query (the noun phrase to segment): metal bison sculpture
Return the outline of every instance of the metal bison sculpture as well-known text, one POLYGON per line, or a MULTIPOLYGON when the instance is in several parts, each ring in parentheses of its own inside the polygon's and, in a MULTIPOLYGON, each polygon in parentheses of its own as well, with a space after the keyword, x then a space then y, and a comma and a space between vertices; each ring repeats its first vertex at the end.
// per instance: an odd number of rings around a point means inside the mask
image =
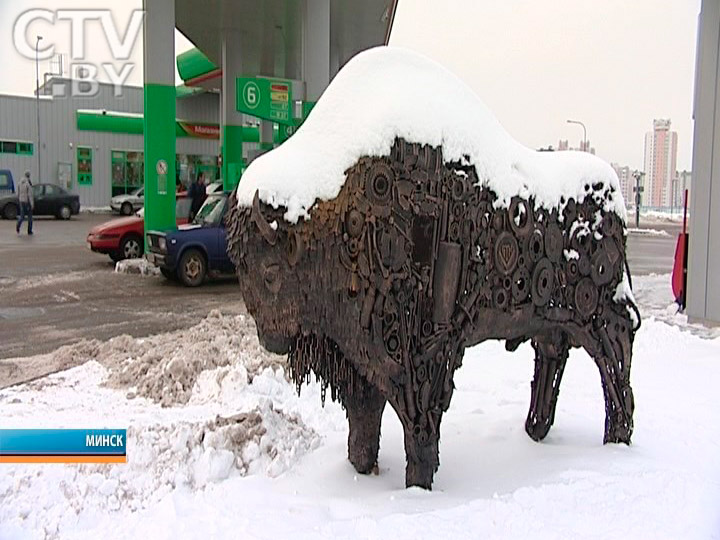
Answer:
POLYGON ((289 355, 289 373, 298 388, 314 374, 322 383, 323 401, 327 387, 344 408, 349 421, 348 458, 359 473, 370 473, 377 464, 382 413, 388 401, 403 423, 406 458, 406 485, 430 489, 439 463, 438 445, 443 412, 448 409, 454 389, 453 376, 461 364, 465 348, 489 339, 504 339, 509 351, 530 339, 535 352, 535 368, 525 429, 532 439, 541 441, 552 427, 561 379, 570 347, 584 347, 598 366, 604 392, 606 414, 604 442, 631 442, 634 403, 630 382, 631 356, 637 310, 630 300, 616 293, 625 268, 624 223, 615 213, 603 211, 604 198, 613 196, 612 189, 587 184, 582 202, 565 200, 562 211, 536 207, 532 199, 513 198, 508 208, 495 207, 495 193, 479 184, 474 167, 443 160, 442 150, 397 139, 388 158, 363 157, 347 171, 343 188, 334 200, 315 202, 310 218, 291 225, 282 219, 284 209, 263 204, 256 193, 252 207, 231 206, 227 219, 229 252, 235 264, 247 308, 256 321, 260 343, 270 351, 289 355))

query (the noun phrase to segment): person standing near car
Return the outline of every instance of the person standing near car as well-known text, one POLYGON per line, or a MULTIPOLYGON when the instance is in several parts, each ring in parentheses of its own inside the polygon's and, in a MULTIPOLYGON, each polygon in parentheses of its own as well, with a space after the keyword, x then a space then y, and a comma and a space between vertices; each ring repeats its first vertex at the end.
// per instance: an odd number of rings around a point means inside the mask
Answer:
POLYGON ((192 201, 191 206, 191 220, 193 220, 206 198, 206 187, 204 181, 204 174, 201 173, 198 177, 196 182, 191 185, 188 194, 192 201))
POLYGON ((21 226, 26 216, 27 216, 28 222, 27 229, 28 235, 33 235, 33 227, 32 214, 34 207, 34 199, 31 180, 30 179, 30 171, 25 171, 23 178, 19 181, 18 188, 18 196, 20 208, 17 219, 16 232, 20 233, 21 226))

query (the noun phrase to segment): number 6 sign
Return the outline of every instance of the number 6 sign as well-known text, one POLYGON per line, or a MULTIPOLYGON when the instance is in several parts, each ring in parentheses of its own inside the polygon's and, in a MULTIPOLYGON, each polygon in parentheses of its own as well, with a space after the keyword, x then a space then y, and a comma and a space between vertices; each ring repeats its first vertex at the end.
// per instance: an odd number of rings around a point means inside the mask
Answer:
POLYGON ((255 82, 249 81, 244 85, 242 94, 246 105, 248 108, 253 109, 257 107, 259 103, 260 90, 258 86, 255 82))

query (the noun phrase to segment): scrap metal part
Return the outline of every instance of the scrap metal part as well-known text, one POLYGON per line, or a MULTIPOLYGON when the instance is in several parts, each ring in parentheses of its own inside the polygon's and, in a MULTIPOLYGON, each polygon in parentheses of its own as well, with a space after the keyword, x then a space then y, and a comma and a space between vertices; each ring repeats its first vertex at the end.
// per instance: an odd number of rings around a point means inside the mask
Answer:
POLYGON ((567 199, 562 209, 547 210, 530 199, 514 197, 507 208, 496 205, 496 194, 481 183, 473 166, 443 160, 442 149, 397 139, 388 157, 363 157, 346 172, 346 182, 335 200, 316 202, 310 211, 311 219, 292 224, 283 221, 284 208, 271 208, 256 197, 252 208, 232 207, 227 218, 228 250, 238 270, 239 282, 249 311, 256 320, 260 342, 271 351, 289 355, 289 373, 299 388, 314 373, 331 396, 345 407, 350 425, 348 456, 359 472, 367 473, 376 466, 382 412, 387 401, 396 411, 404 427, 407 464, 406 485, 430 488, 439 463, 438 450, 441 418, 451 402, 454 371, 460 367, 465 348, 488 339, 504 339, 510 351, 529 339, 535 351, 535 367, 526 432, 535 440, 543 439, 552 425, 562 375, 570 347, 585 347, 599 368, 606 401, 605 442, 631 442, 634 402, 629 376, 635 326, 631 312, 636 309, 629 299, 614 299, 625 269, 625 240, 621 218, 602 209, 612 191, 589 185, 583 200, 567 199))

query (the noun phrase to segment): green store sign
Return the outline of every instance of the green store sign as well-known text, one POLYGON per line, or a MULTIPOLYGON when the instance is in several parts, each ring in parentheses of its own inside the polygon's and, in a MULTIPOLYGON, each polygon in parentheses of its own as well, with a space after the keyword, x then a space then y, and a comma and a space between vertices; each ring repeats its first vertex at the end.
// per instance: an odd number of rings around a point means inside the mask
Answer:
POLYGON ((290 125, 294 124, 292 112, 292 81, 283 79, 256 77, 238 77, 236 81, 236 108, 240 112, 280 124, 290 125))

